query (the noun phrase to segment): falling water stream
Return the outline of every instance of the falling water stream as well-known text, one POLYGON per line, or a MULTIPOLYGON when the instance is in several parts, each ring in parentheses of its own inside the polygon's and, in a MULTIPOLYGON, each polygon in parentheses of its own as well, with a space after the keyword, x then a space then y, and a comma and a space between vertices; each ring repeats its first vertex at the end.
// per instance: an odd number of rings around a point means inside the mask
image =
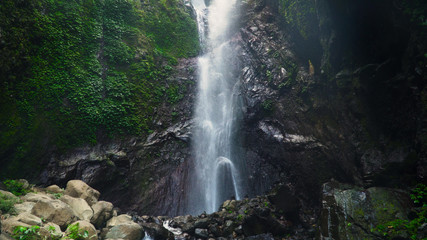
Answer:
POLYGON ((240 199, 244 191, 242 175, 242 164, 233 146, 240 112, 238 75, 234 73, 235 67, 236 52, 230 40, 233 34, 236 16, 238 15, 238 7, 237 0, 191 0, 197 14, 198 26, 203 53, 198 59, 199 77, 199 90, 195 113, 196 129, 194 135, 193 147, 195 159, 188 197, 188 213, 197 214, 205 211, 209 213, 216 211, 222 202, 233 197, 240 199))

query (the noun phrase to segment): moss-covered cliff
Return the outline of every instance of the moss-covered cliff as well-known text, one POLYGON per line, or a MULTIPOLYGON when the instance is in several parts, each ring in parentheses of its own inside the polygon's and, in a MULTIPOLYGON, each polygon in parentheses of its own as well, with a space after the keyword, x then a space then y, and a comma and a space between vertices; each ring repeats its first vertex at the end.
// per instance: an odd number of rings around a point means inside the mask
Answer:
POLYGON ((35 175, 44 167, 46 157, 54 151, 59 152, 88 143, 94 144, 102 139, 127 135, 140 135, 150 132, 154 110, 159 104, 166 101, 173 103, 182 98, 179 86, 167 83, 166 78, 177 63, 177 58, 197 55, 199 47, 196 23, 191 17, 191 11, 178 0, 146 1, 118 0, 95 0, 61 1, 39 0, 24 1, 6 0, 0 2, 0 150, 1 178, 35 175))

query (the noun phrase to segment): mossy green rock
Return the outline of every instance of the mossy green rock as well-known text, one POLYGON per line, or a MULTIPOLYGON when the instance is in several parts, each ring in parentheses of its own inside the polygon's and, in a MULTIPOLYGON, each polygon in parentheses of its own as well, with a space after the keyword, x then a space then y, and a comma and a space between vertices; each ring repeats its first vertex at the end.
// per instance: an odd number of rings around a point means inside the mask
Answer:
POLYGON ((396 219, 407 219, 411 202, 407 192, 395 189, 376 187, 365 189, 333 182, 323 184, 323 206, 320 219, 319 228, 320 239, 375 239, 376 235, 370 231, 379 224, 383 224, 396 219))

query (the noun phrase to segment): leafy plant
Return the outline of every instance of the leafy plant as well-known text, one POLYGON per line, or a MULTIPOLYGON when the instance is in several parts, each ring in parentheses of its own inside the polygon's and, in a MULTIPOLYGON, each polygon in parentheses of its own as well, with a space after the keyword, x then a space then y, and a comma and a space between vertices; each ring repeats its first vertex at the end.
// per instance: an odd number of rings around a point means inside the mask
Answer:
POLYGON ((265 101, 261 103, 261 106, 263 110, 267 113, 271 113, 273 110, 274 105, 272 104, 274 104, 272 100, 265 100, 265 101))
POLYGON ((61 198, 63 195, 63 193, 53 193, 52 195, 57 199, 61 198))
POLYGON ((314 7, 315 5, 314 1, 310 0, 279 0, 279 12, 284 18, 288 25, 292 27, 296 31, 306 40, 313 34, 317 31, 316 26, 316 16, 314 7))
POLYGON ((76 240, 80 240, 89 239, 93 237, 89 237, 89 234, 87 230, 83 231, 82 232, 78 223, 68 226, 67 230, 67 234, 64 236, 55 232, 55 227, 49 225, 48 231, 51 235, 47 237, 42 237, 40 234, 40 227, 35 225, 30 227, 18 226, 14 229, 12 237, 17 240, 39 240, 43 239, 62 240, 72 239, 76 240))
POLYGON ((83 240, 88 238, 89 236, 89 234, 87 230, 83 231, 83 233, 82 234, 79 227, 79 223, 75 223, 77 224, 71 225, 69 226, 67 230, 68 230, 68 234, 66 235, 66 239, 83 240))
POLYGON ((0 212, 4 214, 7 213, 14 213, 14 205, 16 202, 16 200, 7 196, 7 195, 0 193, 0 212))
POLYGON ((410 194, 410 198, 414 201, 415 204, 423 204, 423 206, 424 208, 427 203, 427 186, 423 184, 419 184, 412 190, 412 194, 410 194))
POLYGON ((8 191, 12 192, 14 195, 19 196, 24 195, 30 192, 31 191, 25 188, 24 189, 24 185, 22 182, 15 180, 7 180, 3 181, 3 183, 6 187, 8 191))
POLYGON ((408 1, 410 0, 405 0, 401 2, 404 8, 404 13, 408 14, 410 17, 412 22, 418 23, 419 25, 423 26, 427 26, 427 17, 426 13, 427 9, 427 4, 425 1, 421 0, 416 0, 408 1))
POLYGON ((175 85, 176 86, 172 86, 167 89, 166 92, 168 98, 168 102, 171 104, 174 104, 178 102, 184 97, 180 90, 179 86, 175 85))
POLYGON ((53 195, 54 198, 57 199, 61 198, 63 195, 63 193, 61 192, 57 193, 49 191, 47 191, 47 193, 53 195))
POLYGON ((0 89, 0 155, 10 155, 7 161, 1 161, 0 175, 6 177, 34 174, 43 168, 38 161, 44 154, 45 149, 42 145, 52 146, 61 151, 86 144, 96 144, 99 138, 145 134, 149 132, 156 107, 164 101, 175 103, 183 97, 182 90, 174 88, 169 89, 170 97, 165 97, 165 91, 157 97, 155 90, 166 86, 167 78, 177 61, 177 57, 195 56, 198 52, 199 44, 196 23, 182 3, 176 0, 161 1, 149 0, 142 3, 138 1, 96 0, 86 1, 66 1, 34 0, 30 1, 2 0, 0 8, 0 25, 2 41, 6 43, 0 57, 0 78, 2 82, 0 89))
POLYGON ((21 226, 16 226, 13 232, 12 237, 17 240, 36 240, 41 239, 40 232, 39 234, 40 227, 38 226, 25 227, 21 226))
POLYGON ((180 7, 180 2, 176 0, 170 0, 166 1, 147 1, 150 2, 156 2, 149 11, 144 12, 142 26, 147 34, 155 43, 157 52, 170 57, 185 57, 198 55, 197 54, 200 48, 197 28, 196 24, 189 14, 180 7))
POLYGON ((270 82, 272 79, 272 74, 270 70, 267 70, 266 72, 267 80, 270 82))
POLYGON ((55 230, 57 229, 53 226, 49 226, 48 228, 48 232, 49 230, 51 240, 61 240, 63 235, 61 234, 63 233, 57 233, 55 230))

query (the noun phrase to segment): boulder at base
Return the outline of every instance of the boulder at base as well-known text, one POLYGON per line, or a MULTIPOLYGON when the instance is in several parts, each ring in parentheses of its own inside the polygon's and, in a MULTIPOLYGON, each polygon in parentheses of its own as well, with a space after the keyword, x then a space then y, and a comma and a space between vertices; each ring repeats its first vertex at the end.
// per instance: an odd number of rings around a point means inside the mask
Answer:
POLYGON ((105 237, 105 239, 115 239, 134 240, 140 240, 143 236, 143 231, 142 227, 138 224, 133 222, 125 222, 127 223, 122 223, 113 227, 109 229, 105 237))
POLYGON ((61 229, 65 229, 68 225, 78 219, 71 207, 65 203, 59 200, 52 200, 50 201, 43 201, 37 202, 34 206, 32 210, 32 214, 44 219, 47 221, 52 222, 59 225, 61 229))
POLYGON ((85 200, 91 206, 97 202, 100 195, 100 193, 82 181, 80 180, 70 180, 67 184, 64 194, 77 198, 81 198, 85 200))
POLYGON ((59 199, 70 206, 80 220, 86 220, 90 221, 93 215, 93 211, 92 209, 85 200, 80 198, 76 198, 66 195, 64 195, 59 199))
POLYGON ((93 212, 93 216, 91 219, 91 223, 95 225, 95 227, 100 228, 102 228, 104 224, 105 226, 106 221, 107 221, 113 217, 113 204, 109 202, 103 201, 99 201, 92 206, 93 212))
POLYGON ((65 233, 67 235, 69 235, 73 231, 72 229, 77 227, 74 225, 78 225, 78 230, 79 234, 83 235, 86 230, 88 233, 88 238, 86 239, 94 240, 98 240, 97 232, 95 228, 90 222, 83 220, 79 221, 77 221, 72 223, 67 229, 65 233))

